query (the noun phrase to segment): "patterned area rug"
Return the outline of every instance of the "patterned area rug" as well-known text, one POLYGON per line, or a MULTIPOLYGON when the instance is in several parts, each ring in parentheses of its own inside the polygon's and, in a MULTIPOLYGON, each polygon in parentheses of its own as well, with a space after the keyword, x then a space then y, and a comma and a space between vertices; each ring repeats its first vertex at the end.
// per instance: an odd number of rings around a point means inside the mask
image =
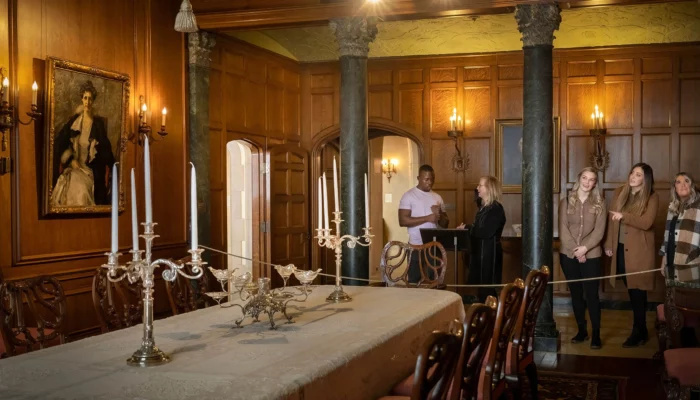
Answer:
MULTIPOLYGON (((539 400, 625 400, 625 387, 627 378, 623 377, 604 376, 594 375, 565 373, 554 371, 538 370, 538 376, 539 400)), ((529 383, 526 377, 523 377, 524 388, 523 393, 525 399, 532 400, 530 394, 529 383)))

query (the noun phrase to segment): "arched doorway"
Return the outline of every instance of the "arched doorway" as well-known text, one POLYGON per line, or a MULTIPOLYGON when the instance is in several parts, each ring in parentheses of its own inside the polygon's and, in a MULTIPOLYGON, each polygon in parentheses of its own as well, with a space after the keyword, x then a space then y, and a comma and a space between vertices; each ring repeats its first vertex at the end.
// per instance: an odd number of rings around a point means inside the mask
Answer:
MULTIPOLYGON (((423 146, 418 134, 403 126, 387 120, 371 118, 368 125, 369 153, 369 164, 368 169, 370 200, 370 223, 374 237, 370 250, 369 277, 373 280, 380 280, 379 265, 382 249, 387 241, 394 240, 408 241, 406 229, 398 226, 398 207, 400 199, 404 192, 414 185, 418 169, 424 160, 423 146), (389 181, 382 171, 382 159, 393 159, 398 161, 397 171, 389 181)), ((341 127, 337 125, 326 129, 317 135, 318 139, 312 150, 312 172, 311 181, 315 183, 319 176, 326 172, 328 187, 332 187, 332 162, 334 155, 341 163, 339 151, 340 142, 339 137, 341 127)), ((322 268, 325 273, 335 274, 335 255, 330 249, 313 246, 312 253, 315 268, 322 268)), ((314 220, 310 226, 317 227, 316 212, 310 213, 314 220)), ((318 196, 316 192, 317 185, 312 185, 314 191, 311 198, 316 200, 318 196)), ((329 208, 333 209, 333 196, 328 196, 329 208)), ((333 278, 327 278, 327 283, 332 283, 333 278)), ((318 210, 316 205, 312 210, 318 210)), ((315 236, 316 231, 312 230, 315 236)))
MULTIPOLYGON (((248 258, 253 258, 253 229, 254 225, 253 216, 253 185, 252 154, 251 149, 245 141, 235 140, 226 144, 227 183, 226 187, 227 249, 228 253, 248 258)), ((239 273, 246 272, 254 273, 254 269, 251 262, 237 257, 227 256, 227 264, 229 271, 238 267, 239 273)))

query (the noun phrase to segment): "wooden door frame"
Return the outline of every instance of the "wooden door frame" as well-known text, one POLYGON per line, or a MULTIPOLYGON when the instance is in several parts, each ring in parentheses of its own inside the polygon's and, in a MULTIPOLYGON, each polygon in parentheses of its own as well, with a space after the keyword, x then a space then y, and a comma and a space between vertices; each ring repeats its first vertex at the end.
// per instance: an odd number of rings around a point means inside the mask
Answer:
MULTIPOLYGON (((268 189, 263 173, 267 156, 265 149, 265 144, 258 143, 255 139, 236 132, 228 132, 226 136, 226 144, 235 141, 239 141, 243 142, 250 148, 251 152, 252 182, 253 198, 257 195, 258 200, 253 205, 253 215, 257 207, 257 219, 253 217, 253 248, 258 242, 258 248, 257 255, 254 250, 251 258, 260 261, 269 262, 269 239, 266 234, 262 232, 261 223, 269 220, 267 207, 268 189)), ((255 263, 252 267, 253 275, 253 279, 257 279, 265 269, 255 263)), ((228 175, 228 171, 225 171, 225 184, 229 185, 228 175)), ((225 218, 224 228, 228 233, 228 218, 225 218)), ((227 152, 224 147, 225 156, 227 152)))

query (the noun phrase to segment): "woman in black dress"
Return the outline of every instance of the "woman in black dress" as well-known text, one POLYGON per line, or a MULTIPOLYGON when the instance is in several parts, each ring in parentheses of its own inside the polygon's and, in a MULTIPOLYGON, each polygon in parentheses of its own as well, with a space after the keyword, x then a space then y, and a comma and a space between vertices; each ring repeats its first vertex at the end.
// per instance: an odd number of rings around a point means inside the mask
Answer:
MULTIPOLYGON (((475 285, 482 284, 501 284, 503 253, 502 255, 501 235, 506 222, 505 211, 500 203, 501 191, 501 184, 494 176, 485 176, 480 178, 477 188, 477 203, 480 207, 475 217, 475 221, 470 230, 471 240, 471 246, 468 279, 466 283, 475 285)), ((484 303, 488 295, 493 295, 498 298, 498 288, 478 288, 479 301, 484 303)), ((463 224, 457 228, 464 228, 463 224)))

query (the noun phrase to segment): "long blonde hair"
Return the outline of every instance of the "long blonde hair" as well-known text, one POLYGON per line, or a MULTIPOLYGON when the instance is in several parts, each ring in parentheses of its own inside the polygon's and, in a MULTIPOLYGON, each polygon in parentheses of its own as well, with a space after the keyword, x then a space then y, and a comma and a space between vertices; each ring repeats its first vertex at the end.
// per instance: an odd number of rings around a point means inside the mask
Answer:
POLYGON ((596 184, 590 192, 589 196, 592 200, 593 208, 596 214, 599 214, 602 210, 603 200, 598 185, 598 178, 597 171, 591 167, 585 167, 579 172, 575 183, 568 197, 568 201, 567 214, 573 214, 575 210, 575 205, 578 199, 578 195, 577 193, 580 187, 580 179, 585 172, 593 173, 596 177, 596 184))
POLYGON ((488 206, 495 202, 500 202, 501 196, 501 185, 497 178, 490 176, 483 176, 479 179, 481 182, 482 178, 485 182, 485 186, 488 191, 488 197, 484 201, 483 206, 488 206))
POLYGON ((644 213, 648 204, 649 198, 654 191, 653 188, 654 183, 653 170, 647 163, 636 163, 630 170, 628 177, 628 181, 622 188, 616 204, 616 210, 627 212, 633 214, 640 215, 644 213), (644 178, 641 189, 637 194, 633 194, 629 182, 629 177, 637 167, 642 169, 644 178))
POLYGON ((669 206, 669 210, 675 215, 677 215, 681 213, 700 198, 700 194, 698 194, 693 177, 688 174, 684 172, 679 172, 674 178, 674 188, 671 192, 671 202, 669 206), (686 201, 682 201, 676 192, 675 187, 675 182, 680 176, 686 177, 690 182, 690 196, 686 201))

